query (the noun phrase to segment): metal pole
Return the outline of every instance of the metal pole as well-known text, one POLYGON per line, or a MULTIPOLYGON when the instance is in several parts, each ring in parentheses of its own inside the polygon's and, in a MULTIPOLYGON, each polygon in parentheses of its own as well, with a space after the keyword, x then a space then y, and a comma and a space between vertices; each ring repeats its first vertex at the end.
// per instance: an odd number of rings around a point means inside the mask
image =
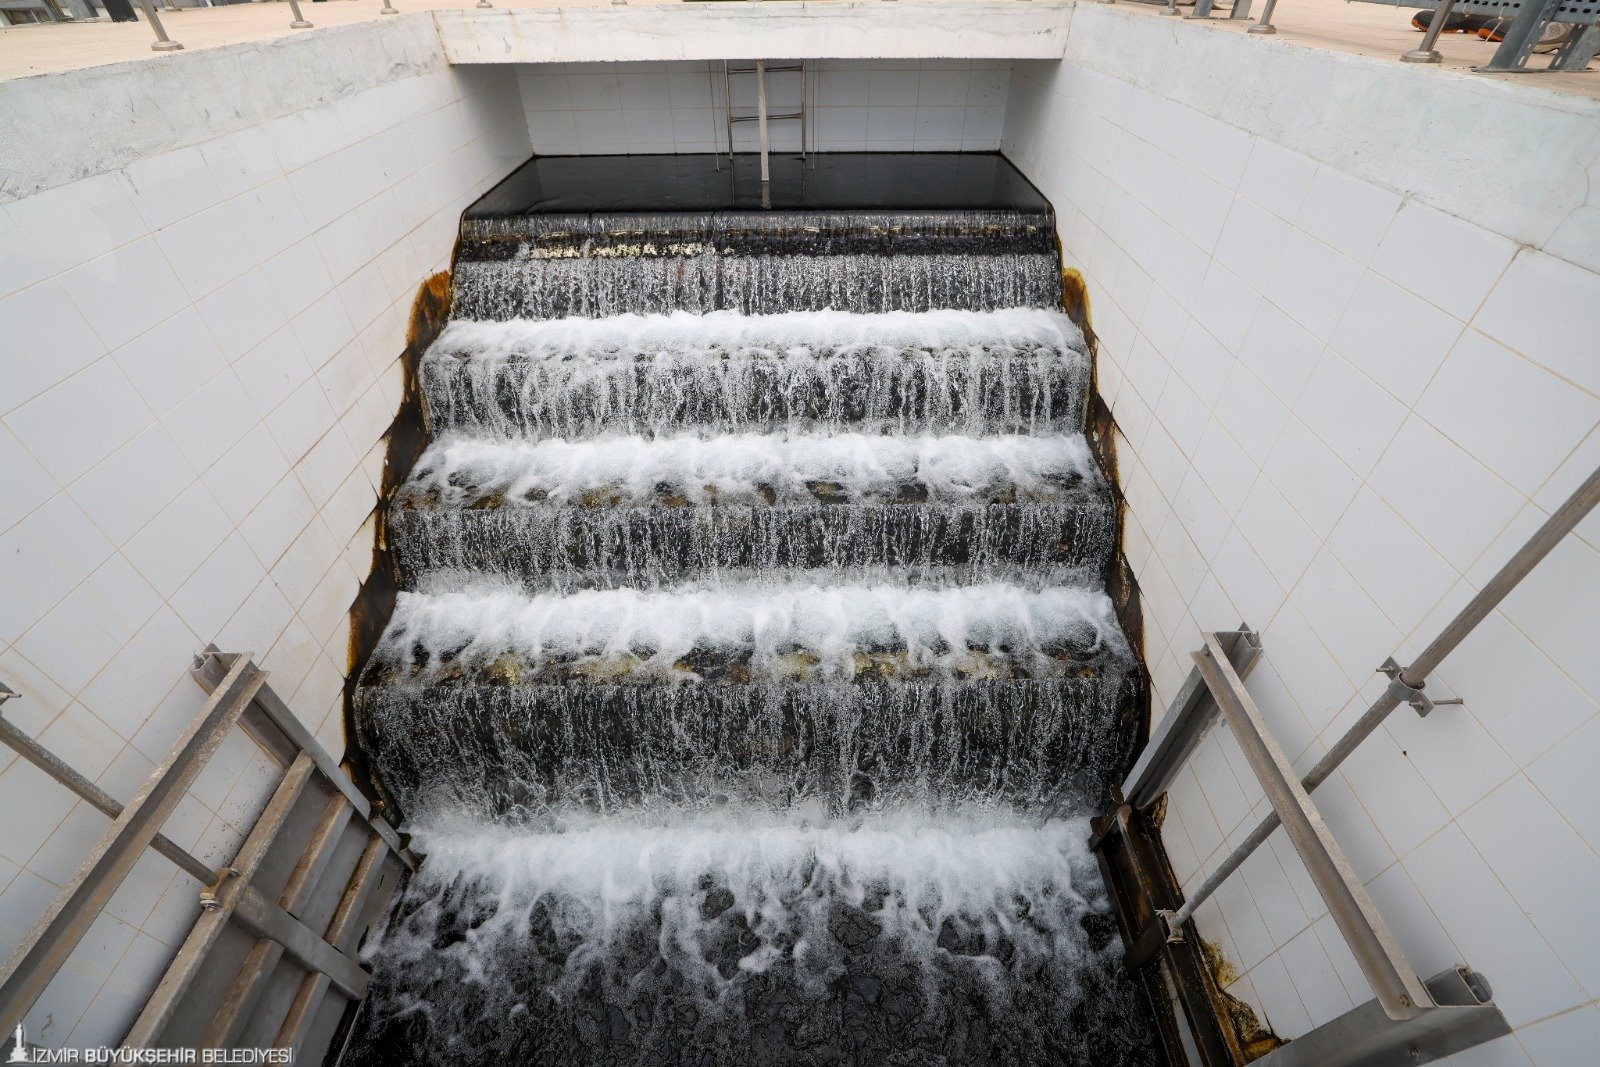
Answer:
MULTIPOLYGON (((1256 24, 1249 27, 1247 32, 1251 34, 1267 35, 1276 34, 1277 28, 1270 22, 1274 13, 1277 0, 1266 0, 1262 13, 1256 24)), ((1453 3, 1453 0, 1445 0, 1446 3, 1453 3)))
POLYGON ((764 188, 770 181, 769 151, 770 147, 768 121, 767 93, 764 61, 756 60, 756 70, 758 101, 758 119, 760 146, 760 177, 764 188))
POLYGON ((159 17, 148 0, 139 0, 139 4, 157 39, 151 46, 152 51, 173 51, 183 49, 184 45, 169 38, 159 17))
POLYGON ((389 0, 383 0, 383 5, 380 10, 380 14, 385 15, 394 15, 399 14, 398 10, 393 7, 389 0))
MULTIPOLYGON (((1389 688, 1311 770, 1301 782, 1308 794, 1325 781, 1360 743, 1370 736, 1398 705, 1426 701, 1421 692, 1428 676, 1461 642, 1600 502, 1600 468, 1593 472, 1435 638, 1406 668, 1394 670, 1389 688)), ((1169 930, 1177 930, 1254 851, 1281 825, 1275 812, 1268 815, 1234 851, 1206 879, 1168 921, 1169 930)))
POLYGON ((1420 47, 1403 53, 1400 57, 1402 62, 1415 63, 1439 63, 1443 55, 1434 47, 1452 11, 1455 0, 1440 0, 1439 5, 1434 11, 1420 47))
POLYGON ((289 4, 294 17, 290 24, 290 29, 295 29, 312 28, 312 24, 304 18, 299 5, 298 0, 289 0, 289 4))
POLYGON ((1168 6, 1161 11, 1161 14, 1165 16, 1176 16, 1180 14, 1177 5, 1177 0, 1168 0, 1168 6))

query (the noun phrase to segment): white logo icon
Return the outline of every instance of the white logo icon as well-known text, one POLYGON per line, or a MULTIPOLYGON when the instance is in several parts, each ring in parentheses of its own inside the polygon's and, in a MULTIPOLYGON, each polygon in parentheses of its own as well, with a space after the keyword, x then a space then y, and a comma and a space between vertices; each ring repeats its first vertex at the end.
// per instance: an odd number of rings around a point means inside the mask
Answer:
POLYGON ((25 1043, 25 1037, 22 1025, 18 1023, 14 1035, 14 1043, 7 1060, 8 1063, 31 1063, 31 1055, 25 1043))

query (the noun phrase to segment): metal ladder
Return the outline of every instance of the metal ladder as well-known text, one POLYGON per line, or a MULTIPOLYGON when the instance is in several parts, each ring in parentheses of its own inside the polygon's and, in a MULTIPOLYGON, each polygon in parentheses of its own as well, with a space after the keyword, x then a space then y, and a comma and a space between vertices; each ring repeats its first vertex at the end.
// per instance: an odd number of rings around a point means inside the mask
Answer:
POLYGON ((735 123, 755 121, 759 124, 760 174, 764 189, 770 182, 770 149, 769 122, 797 120, 800 124, 801 157, 804 162, 808 157, 808 103, 810 95, 810 72, 806 61, 770 67, 760 59, 749 67, 735 67, 723 61, 726 140, 730 165, 734 154, 733 141, 735 123), (800 72, 802 85, 799 111, 769 115, 766 77, 768 72, 800 72), (757 108, 754 114, 735 115, 732 99, 732 78, 736 75, 755 75, 757 88, 757 108))

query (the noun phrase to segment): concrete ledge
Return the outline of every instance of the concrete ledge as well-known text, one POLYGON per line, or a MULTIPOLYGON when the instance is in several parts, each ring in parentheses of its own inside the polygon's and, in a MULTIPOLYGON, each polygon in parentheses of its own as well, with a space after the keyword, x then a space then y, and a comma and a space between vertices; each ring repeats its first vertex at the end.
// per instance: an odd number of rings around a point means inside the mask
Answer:
POLYGON ((1030 3, 979 0, 831 2, 812 3, 698 3, 436 11, 435 16, 447 58, 453 64, 752 59, 883 59, 935 57, 957 59, 1058 59, 1064 54, 1073 0, 1042 0, 1030 3))
POLYGON ((1411 197, 1521 243, 1550 250, 1597 271, 1600 267, 1600 99, 1543 89, 1535 76, 1486 77, 1331 50, 1304 43, 1222 32, 1129 9, 1086 3, 1074 14, 1065 64, 1123 81, 1404 196, 1411 197))
POLYGON ((0 81, 0 204, 83 178, 105 173, 149 157, 202 142, 409 77, 447 69, 437 35, 427 12, 283 37, 171 54, 158 63, 144 59, 0 81))

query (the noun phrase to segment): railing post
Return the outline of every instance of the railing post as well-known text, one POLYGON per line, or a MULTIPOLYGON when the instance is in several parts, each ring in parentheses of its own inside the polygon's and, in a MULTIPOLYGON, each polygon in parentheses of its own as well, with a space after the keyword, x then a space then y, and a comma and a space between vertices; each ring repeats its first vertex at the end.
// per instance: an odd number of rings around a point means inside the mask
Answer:
POLYGON ((312 24, 304 18, 299 5, 298 0, 288 0, 294 17, 290 24, 290 29, 295 29, 312 28, 312 24))
POLYGON ((398 10, 394 8, 389 0, 383 0, 383 5, 380 10, 380 14, 385 15, 395 15, 399 14, 398 10))
POLYGON ((1442 56, 1435 46, 1446 22, 1451 15, 1455 0, 1441 0, 1434 11, 1420 47, 1403 53, 1400 57, 1402 62, 1413 63, 1440 63, 1442 56))
POLYGON ((154 52, 182 50, 184 45, 169 38, 160 19, 149 0, 139 0, 140 6, 147 20, 150 24, 157 38, 150 47, 154 52))
MULTIPOLYGON (((1250 26, 1247 32, 1251 34, 1266 35, 1277 34, 1277 29, 1271 22, 1277 0, 1266 0, 1261 16, 1255 25, 1250 26)), ((1453 2, 1453 0, 1446 0, 1446 2, 1453 2)))

